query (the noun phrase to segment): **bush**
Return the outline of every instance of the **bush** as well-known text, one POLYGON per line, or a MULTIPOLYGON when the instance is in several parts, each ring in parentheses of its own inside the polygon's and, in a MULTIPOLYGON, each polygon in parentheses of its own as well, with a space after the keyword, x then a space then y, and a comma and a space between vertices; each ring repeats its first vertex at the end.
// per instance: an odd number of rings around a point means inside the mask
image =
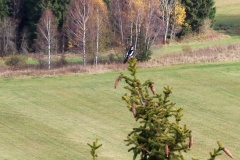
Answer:
MULTIPOLYGON (((98 55, 97 63, 100 64, 107 64, 116 63, 114 62, 122 63, 123 61, 123 57, 121 57, 117 54, 114 54, 112 53, 108 55, 98 55)), ((87 59, 87 63, 90 64, 94 64, 96 63, 95 56, 93 55, 89 55, 87 59)))
POLYGON ((5 59, 5 64, 8 66, 15 68, 21 68, 25 66, 26 64, 27 58, 25 56, 21 55, 16 55, 14 54, 10 56, 5 59))
POLYGON ((108 55, 108 61, 111 63, 117 62, 118 63, 122 63, 124 59, 122 56, 118 56, 121 54, 114 54, 112 53, 108 55))
POLYGON ((67 65, 68 63, 64 55, 62 56, 61 57, 56 63, 57 63, 56 66, 59 67, 67 65))
POLYGON ((138 52, 137 57, 136 55, 137 60, 142 61, 147 61, 151 59, 151 57, 152 53, 150 49, 146 47, 141 47, 138 52))
POLYGON ((199 33, 202 34, 200 33, 205 33, 210 30, 213 30, 211 29, 212 25, 212 21, 209 19, 204 19, 204 22, 203 20, 202 25, 199 29, 199 33))
POLYGON ((112 53, 108 55, 108 58, 110 62, 114 62, 115 61, 114 54, 112 53))
POLYGON ((136 57, 138 61, 147 61, 151 59, 152 52, 151 52, 150 48, 151 44, 145 41, 146 38, 143 32, 140 32, 138 45, 136 51, 136 57))
POLYGON ((38 59, 38 68, 42 69, 47 68, 48 62, 46 60, 42 59, 38 59))
MULTIPOLYGON (((97 59, 97 63, 100 64, 109 63, 108 58, 108 57, 100 55, 98 55, 97 59)), ((88 55, 87 59, 87 63, 90 64, 95 65, 96 63, 96 59, 94 58, 96 58, 94 54, 90 54, 92 55, 88 55)))
POLYGON ((182 27, 182 28, 180 32, 175 35, 179 38, 180 38, 188 34, 191 34, 192 32, 190 28, 191 27, 183 26, 182 27))

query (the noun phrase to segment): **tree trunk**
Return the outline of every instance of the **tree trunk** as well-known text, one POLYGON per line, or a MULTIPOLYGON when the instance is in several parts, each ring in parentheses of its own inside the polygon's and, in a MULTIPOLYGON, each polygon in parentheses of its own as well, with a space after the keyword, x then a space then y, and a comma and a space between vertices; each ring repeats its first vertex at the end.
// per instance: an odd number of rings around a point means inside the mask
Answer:
POLYGON ((138 39, 138 29, 139 25, 138 27, 139 19, 139 15, 137 15, 137 18, 135 26, 136 26, 135 29, 135 43, 134 48, 136 51, 138 39))
POLYGON ((99 27, 100 23, 99 18, 99 13, 97 9, 97 30, 96 35, 97 33, 96 42, 96 47, 95 62, 96 67, 98 62, 99 47, 99 36, 100 32, 99 34, 100 30, 99 32, 100 28, 100 25, 99 27))
POLYGON ((166 26, 164 38, 164 44, 166 44, 168 32, 169 24, 169 17, 167 17, 166 20, 166 26))
POLYGON ((83 9, 84 10, 83 15, 83 63, 85 67, 86 65, 86 24, 87 20, 86 15, 86 1, 84 0, 83 9))
POLYGON ((122 15, 122 12, 119 5, 119 1, 118 3, 118 7, 119 17, 120 20, 119 21, 120 25, 119 23, 120 27, 120 30, 121 34, 120 32, 121 36, 121 40, 123 44, 124 43, 124 39, 123 28, 122 17, 121 13, 122 15))
POLYGON ((131 47, 133 43, 133 21, 131 21, 131 29, 130 42, 131 47))
POLYGON ((48 62, 49 68, 48 68, 50 71, 51 67, 51 20, 48 20, 48 62))
POLYGON ((85 67, 86 65, 86 46, 85 48, 86 40, 86 25, 84 21, 83 28, 83 63, 85 67))

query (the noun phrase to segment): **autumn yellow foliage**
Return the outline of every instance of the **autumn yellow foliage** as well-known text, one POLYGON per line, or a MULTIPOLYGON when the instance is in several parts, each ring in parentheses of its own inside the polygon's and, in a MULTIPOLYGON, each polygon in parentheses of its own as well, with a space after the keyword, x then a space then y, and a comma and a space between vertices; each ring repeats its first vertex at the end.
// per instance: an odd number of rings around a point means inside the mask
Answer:
POLYGON ((182 4, 178 3, 177 3, 174 11, 175 21, 177 25, 182 25, 183 24, 186 17, 186 13, 185 8, 182 4))

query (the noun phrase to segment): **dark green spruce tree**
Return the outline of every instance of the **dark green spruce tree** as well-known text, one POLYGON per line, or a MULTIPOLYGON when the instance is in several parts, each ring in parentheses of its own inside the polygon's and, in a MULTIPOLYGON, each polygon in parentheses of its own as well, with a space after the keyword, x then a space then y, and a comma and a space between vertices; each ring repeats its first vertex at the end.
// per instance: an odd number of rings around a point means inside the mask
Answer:
POLYGON ((188 33, 186 32, 199 33, 200 28, 203 24, 203 21, 206 19, 210 19, 212 22, 213 23, 216 11, 215 3, 214 0, 182 0, 181 2, 186 8, 186 16, 185 21, 189 26, 190 24, 190 28, 186 27, 183 27, 182 32, 179 34, 182 35, 188 33))
POLYGON ((147 61, 151 59, 151 57, 152 53, 150 49, 151 45, 151 44, 150 40, 146 40, 145 34, 144 34, 145 32, 143 28, 142 28, 140 32, 137 46, 136 55, 137 53, 136 57, 138 61, 147 61))
MULTIPOLYGON (((21 10, 19 14, 21 14, 21 17, 18 28, 18 34, 20 34, 24 31, 25 27, 29 32, 29 47, 31 50, 29 51, 32 51, 33 47, 32 44, 33 46, 34 38, 35 40, 37 36, 36 33, 36 25, 38 22, 40 18, 41 14, 41 10, 38 4, 39 4, 40 0, 24 0, 22 6, 21 5, 21 10)), ((18 36, 21 37, 21 35, 18 36)), ((19 41, 21 41, 20 39, 19 41)))
POLYGON ((104 1, 107 5, 107 6, 109 10, 109 6, 112 0, 104 0, 104 1))
MULTIPOLYGON (((127 86, 123 87, 130 93, 122 96, 122 99, 125 101, 130 112, 132 112, 133 116, 138 123, 139 121, 139 126, 133 129, 128 135, 126 140, 127 146, 131 146, 129 150, 133 152, 133 160, 135 160, 139 156, 141 160, 185 160, 181 152, 186 152, 192 147, 193 141, 191 130, 188 129, 186 125, 182 125, 181 121, 183 114, 181 113, 183 109, 181 108, 175 108, 175 103, 171 102, 169 98, 172 92, 172 88, 167 86, 166 86, 161 94, 158 94, 155 89, 154 84, 150 79, 142 83, 137 77, 137 58, 133 58, 128 61, 128 69, 130 72, 130 76, 127 76, 121 73, 117 78, 115 82, 115 88, 117 87, 120 80, 124 80, 127 86)), ((218 149, 214 149, 214 152, 210 154, 211 158, 207 160, 213 160, 223 151, 231 157, 232 157, 231 153, 219 143, 218 149)))
POLYGON ((0 0, 0 19, 1 21, 3 17, 5 17, 9 15, 8 8, 7 4, 8 0, 0 0))
POLYGON ((71 0, 42 0, 39 4, 40 8, 41 6, 42 11, 47 8, 51 8, 55 16, 56 16, 59 27, 61 28, 63 24, 64 16, 65 13, 68 5, 70 1, 71 0))

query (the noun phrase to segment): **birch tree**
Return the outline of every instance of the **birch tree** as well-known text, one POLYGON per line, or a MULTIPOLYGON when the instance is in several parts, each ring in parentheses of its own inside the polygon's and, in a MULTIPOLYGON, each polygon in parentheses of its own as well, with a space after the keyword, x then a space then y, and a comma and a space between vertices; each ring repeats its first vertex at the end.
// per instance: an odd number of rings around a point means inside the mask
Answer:
POLYGON ((92 9, 92 0, 72 0, 70 3, 69 7, 68 5, 67 24, 67 29, 69 34, 68 35, 69 39, 74 45, 78 46, 78 48, 83 50, 83 63, 85 67, 86 65, 86 36, 88 28, 88 25, 87 25, 92 9))
POLYGON ((126 41, 126 36, 127 34, 125 33, 127 25, 127 16, 128 14, 127 9, 128 9, 127 5, 128 3, 124 0, 112 0, 110 4, 110 15, 113 27, 113 31, 117 34, 116 38, 120 37, 120 44, 123 45, 125 44, 126 46, 125 39, 126 41))
POLYGON ((48 69, 51 69, 51 51, 52 47, 56 44, 57 38, 57 27, 56 18, 53 14, 52 10, 48 8, 46 9, 45 9, 37 25, 37 29, 38 37, 36 44, 39 51, 45 53, 43 52, 47 51, 48 57, 48 69))
POLYGON ((152 44, 150 43, 154 43, 156 39, 160 36, 162 29, 163 28, 161 24, 162 24, 162 21, 160 17, 161 17, 161 13, 159 9, 159 5, 160 5, 158 0, 147 0, 146 5, 147 5, 146 10, 147 10, 145 22, 145 38, 144 42, 149 46, 152 44))
POLYGON ((120 40, 121 44, 126 45, 133 45, 135 49, 136 48, 138 41, 139 32, 145 16, 145 1, 143 0, 131 0, 127 1, 113 0, 110 5, 111 19, 111 20, 113 24, 113 29, 115 32, 120 38, 120 40))
POLYGON ((141 25, 142 27, 144 20, 145 15, 146 17, 146 1, 140 0, 131 0, 132 4, 130 10, 132 10, 132 18, 135 30, 135 37, 134 46, 135 50, 136 50, 138 42, 139 36, 140 31, 141 33, 141 25))
POLYGON ((160 6, 163 16, 162 14, 163 23, 164 21, 165 30, 164 39, 164 43, 166 43, 167 37, 169 30, 169 25, 172 11, 174 10, 175 4, 175 0, 160 0, 160 6))
POLYGON ((6 55, 10 52, 14 52, 16 51, 16 47, 14 39, 15 38, 16 28, 16 22, 12 20, 14 19, 8 17, 10 13, 9 14, 8 5, 8 1, 4 0, 0 0, 0 52, 1 56, 5 56, 6 55))
POLYGON ((46 0, 42 0, 39 5, 41 8, 42 9, 48 8, 48 7, 52 9, 53 13, 56 17, 58 26, 58 29, 61 34, 61 42, 59 39, 59 46, 60 44, 59 50, 60 48, 62 52, 62 56, 64 54, 65 46, 65 44, 66 34, 64 29, 63 26, 65 19, 65 15, 67 8, 67 7, 70 2, 70 0, 56 0, 52 1, 46 0))
POLYGON ((142 54, 146 54, 142 52, 147 52, 150 48, 151 43, 158 37, 159 37, 162 30, 162 21, 160 18, 161 14, 159 8, 160 3, 159 0, 133 0, 125 1, 113 0, 110 6, 111 16, 114 27, 118 36, 121 37, 121 42, 126 45, 131 45, 135 47, 136 53, 135 55, 142 54))
POLYGON ((102 34, 105 32, 108 25, 108 16, 107 7, 103 0, 94 0, 93 3, 93 10, 91 18, 92 23, 91 25, 94 36, 94 44, 96 44, 94 48, 96 48, 94 55, 95 59, 94 62, 97 67, 98 62, 98 58, 100 47, 100 46, 103 42, 101 41, 102 37, 102 34))
POLYGON ((142 4, 143 12, 141 17, 145 17, 141 20, 139 31, 136 36, 139 37, 135 40, 137 40, 137 46, 136 50, 137 52, 136 56, 139 62, 140 61, 146 61, 150 59, 152 53, 150 49, 152 44, 158 39, 160 39, 163 28, 162 26, 161 13, 159 9, 159 1, 157 0, 144 0, 146 1, 142 1, 142 4))
POLYGON ((20 46, 19 49, 20 53, 28 53, 29 47, 28 49, 29 37, 29 33, 27 29, 25 28, 22 33, 21 36, 20 46))
POLYGON ((13 53, 16 52, 16 45, 14 39, 15 41, 16 29, 16 22, 11 19, 13 18, 5 17, 1 19, 0 20, 0 52, 1 56, 5 56, 9 54, 9 53, 13 53))

